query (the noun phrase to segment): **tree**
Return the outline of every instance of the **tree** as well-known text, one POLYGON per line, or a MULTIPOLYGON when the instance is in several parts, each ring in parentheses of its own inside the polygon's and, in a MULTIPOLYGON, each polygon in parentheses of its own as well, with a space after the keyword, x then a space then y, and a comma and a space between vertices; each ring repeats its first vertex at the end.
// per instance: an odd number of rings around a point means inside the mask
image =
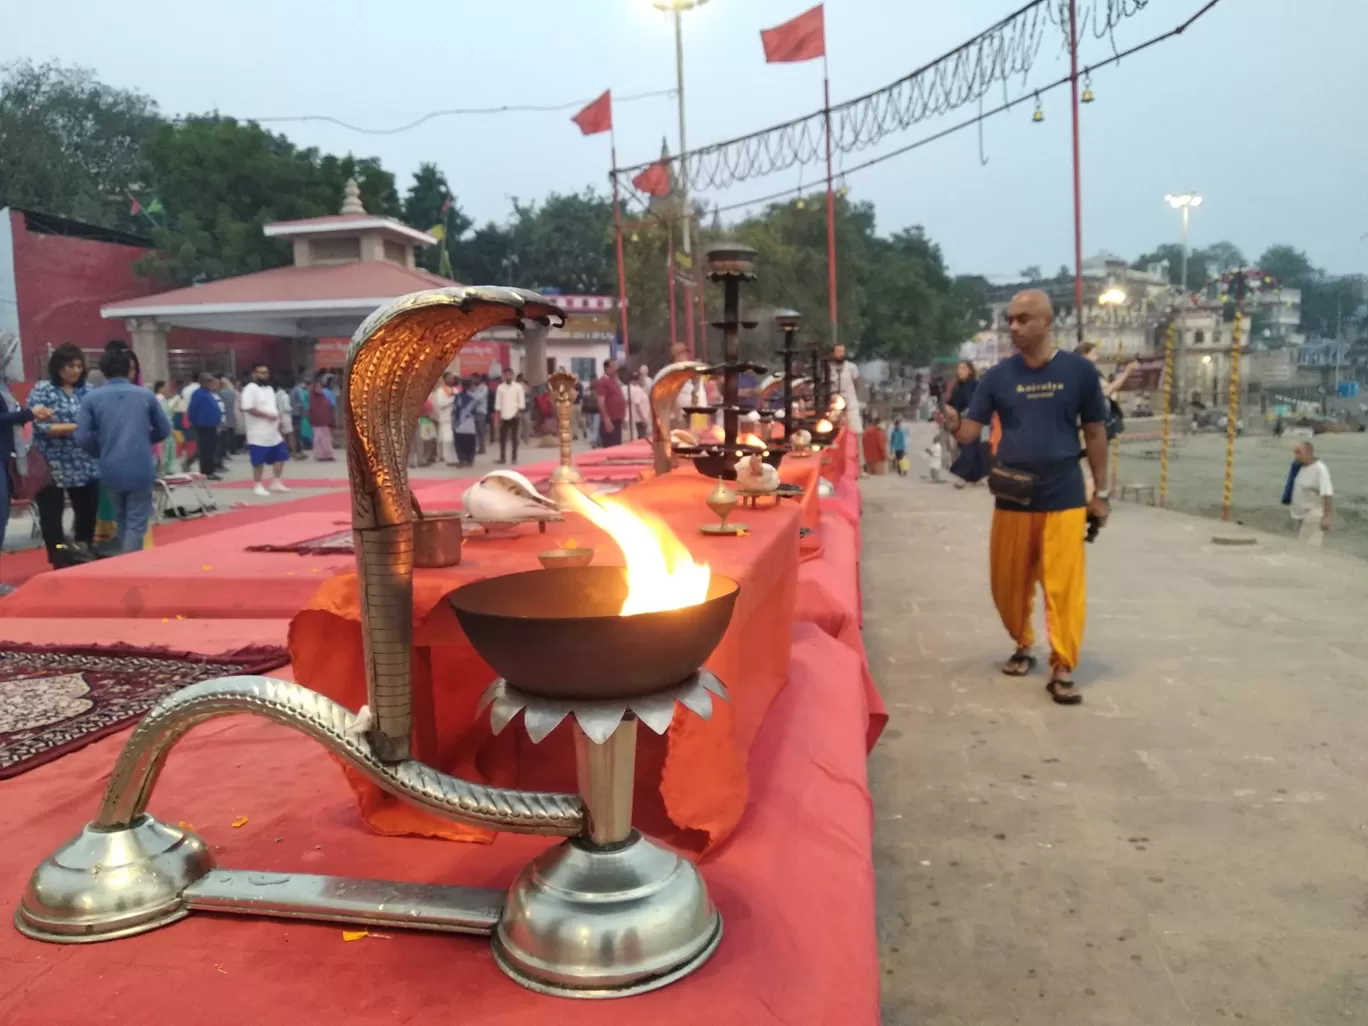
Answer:
POLYGON ((1039 265, 1031 265, 1018 272, 1021 278, 1026 281, 1037 281, 1042 279, 1043 275, 1039 265))
POLYGON ((175 286, 289 264, 291 252, 283 241, 264 237, 261 229, 268 222, 337 214, 347 179, 356 178, 366 211, 379 215, 397 215, 400 205, 392 174, 384 169, 377 158, 325 155, 314 149, 297 149, 289 140, 257 125, 214 114, 187 118, 176 124, 162 124, 142 145, 141 174, 147 196, 155 197, 164 210, 152 232, 157 251, 139 261, 138 270, 175 286))
POLYGON ((515 199, 510 231, 512 250, 518 257, 514 284, 534 289, 549 288, 568 294, 599 294, 611 292, 616 278, 611 230, 613 217, 611 201, 590 189, 578 194, 551 194, 541 203, 524 204, 515 199))
POLYGON ((1216 276, 1230 270, 1245 267, 1245 258, 1241 250, 1229 241, 1221 241, 1205 247, 1202 251, 1209 270, 1216 276))
POLYGON ((417 171, 403 201, 403 220, 412 227, 425 232, 441 227, 439 244, 419 252, 419 265, 434 273, 438 273, 441 263, 441 254, 444 247, 450 255, 458 242, 472 226, 473 222, 456 203, 444 174, 433 163, 422 163, 417 171))
POLYGON ((1274 277, 1280 285, 1296 288, 1304 288, 1314 283, 1320 275, 1304 252, 1286 244, 1277 244, 1268 248, 1260 258, 1257 267, 1265 273, 1274 277))
MULTIPOLYGON (((1163 243, 1151 252, 1143 255, 1133 262, 1132 268, 1143 270, 1167 261, 1169 282, 1174 285, 1182 285, 1183 251, 1182 245, 1175 243, 1163 243)), ((1189 292, 1197 292, 1203 289, 1209 280, 1207 258, 1204 251, 1198 249, 1189 251, 1187 263, 1188 270, 1186 287, 1189 292)))
POLYGON ((456 279, 469 284, 512 284, 514 276, 512 269, 515 262, 512 239, 506 227, 493 222, 489 222, 469 236, 452 244, 450 251, 456 279))
POLYGON ((146 232, 148 223, 133 216, 128 192, 138 181, 140 145, 163 123, 154 100, 138 92, 111 88, 98 82, 89 70, 52 63, 37 65, 24 61, 0 67, 0 204, 10 204, 117 229, 146 232))

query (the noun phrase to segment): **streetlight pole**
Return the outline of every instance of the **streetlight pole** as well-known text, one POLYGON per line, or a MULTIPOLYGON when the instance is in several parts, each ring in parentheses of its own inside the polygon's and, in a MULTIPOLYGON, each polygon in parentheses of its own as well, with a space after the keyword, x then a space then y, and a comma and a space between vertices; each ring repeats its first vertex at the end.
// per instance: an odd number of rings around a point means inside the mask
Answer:
MULTIPOLYGON (((656 9, 673 13, 675 45, 677 109, 679 140, 678 184, 681 213, 681 248, 688 273, 684 277, 685 338, 691 350, 698 352, 695 342, 694 325, 694 290, 696 280, 691 251, 692 247, 691 212, 689 194, 686 130, 682 18, 683 12, 703 5, 709 0, 651 0, 656 9)), ((700 335, 706 326, 699 324, 700 335)))
MULTIPOLYGON (((1190 212, 1193 207, 1200 206, 1202 202, 1201 196, 1189 191, 1184 193, 1166 195, 1165 199, 1171 207, 1180 211, 1182 220, 1182 237, 1181 276, 1179 285, 1181 295, 1186 296, 1188 289, 1189 233, 1190 212)), ((1186 364, 1185 360, 1187 352, 1187 335, 1184 324, 1180 322, 1177 327, 1177 357, 1171 369, 1174 379, 1171 391, 1179 410, 1183 409, 1183 396, 1181 390, 1182 371, 1186 364)))

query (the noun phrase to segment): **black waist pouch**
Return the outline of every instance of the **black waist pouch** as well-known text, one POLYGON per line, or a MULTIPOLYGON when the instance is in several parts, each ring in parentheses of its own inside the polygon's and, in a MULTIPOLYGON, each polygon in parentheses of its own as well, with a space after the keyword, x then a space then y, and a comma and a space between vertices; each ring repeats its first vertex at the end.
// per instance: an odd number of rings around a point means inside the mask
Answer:
POLYGON ((991 468, 988 475, 988 487, 994 497, 1026 508, 1033 502, 1039 482, 1039 477, 1035 474, 1005 466, 996 462, 991 468))

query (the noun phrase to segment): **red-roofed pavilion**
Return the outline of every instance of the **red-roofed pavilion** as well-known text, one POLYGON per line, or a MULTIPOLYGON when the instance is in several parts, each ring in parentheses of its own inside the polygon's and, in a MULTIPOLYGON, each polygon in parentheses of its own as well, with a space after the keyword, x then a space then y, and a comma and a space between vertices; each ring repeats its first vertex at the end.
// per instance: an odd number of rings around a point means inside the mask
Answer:
POLYGON ((416 248, 437 243, 434 237, 391 218, 368 214, 362 205, 356 181, 348 181, 340 214, 265 225, 264 235, 293 242, 293 265, 113 303, 101 308, 103 318, 124 320, 147 381, 171 377, 166 336, 172 327, 269 335, 292 341, 290 367, 313 366, 313 349, 317 339, 352 335, 361 322, 380 305, 411 292, 454 284, 416 266, 416 248))

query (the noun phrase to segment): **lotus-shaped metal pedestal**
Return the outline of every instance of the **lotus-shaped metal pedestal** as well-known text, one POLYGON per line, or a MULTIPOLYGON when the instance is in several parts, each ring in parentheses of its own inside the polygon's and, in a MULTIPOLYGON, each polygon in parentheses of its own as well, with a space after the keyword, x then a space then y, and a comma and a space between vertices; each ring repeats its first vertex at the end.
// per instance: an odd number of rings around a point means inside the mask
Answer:
POLYGON ((653 990, 691 972, 710 956, 721 938, 722 923, 698 871, 689 861, 645 838, 631 826, 637 722, 664 735, 679 705, 706 719, 725 688, 711 673, 698 669, 724 635, 740 588, 734 581, 714 576, 704 602, 678 609, 628 616, 617 615, 627 592, 626 571, 611 566, 509 575, 469 585, 452 594, 451 603, 475 651, 500 675, 484 695, 497 734, 521 712, 531 740, 538 743, 568 718, 574 731, 579 789, 587 821, 585 832, 540 854, 516 879, 494 935, 495 959, 505 972, 533 990, 571 997, 615 996, 653 990))

